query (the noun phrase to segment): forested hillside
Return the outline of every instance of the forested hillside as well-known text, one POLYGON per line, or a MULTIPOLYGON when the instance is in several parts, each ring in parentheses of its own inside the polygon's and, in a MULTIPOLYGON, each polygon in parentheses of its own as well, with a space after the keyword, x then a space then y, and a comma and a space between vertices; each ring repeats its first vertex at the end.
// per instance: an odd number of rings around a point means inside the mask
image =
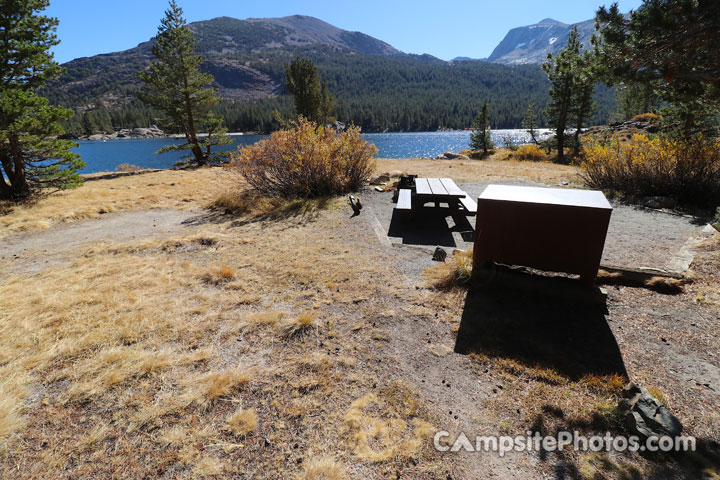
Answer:
MULTIPOLYGON (((224 100, 217 108, 231 131, 268 131, 275 128, 271 112, 275 108, 287 117, 292 115, 292 104, 284 89, 284 65, 297 56, 309 57, 318 67, 338 101, 337 120, 358 124, 365 131, 413 131, 468 128, 484 100, 489 98, 492 128, 518 128, 528 103, 533 102, 542 109, 546 104, 549 84, 539 65, 508 66, 479 61, 445 62, 434 57, 405 54, 378 40, 357 32, 346 32, 311 17, 287 17, 282 19, 260 19, 243 21, 225 18, 190 24, 198 42, 198 50, 204 57, 203 69, 215 76, 217 87, 224 100)), ((44 92, 54 102, 74 108, 78 114, 65 124, 70 132, 77 133, 143 126, 156 122, 157 115, 136 99, 140 84, 137 74, 151 59, 151 42, 146 42, 131 50, 75 60, 64 65, 67 72, 44 92)), ((612 92, 600 87, 595 94, 599 107, 592 123, 605 123, 616 102, 612 92)))

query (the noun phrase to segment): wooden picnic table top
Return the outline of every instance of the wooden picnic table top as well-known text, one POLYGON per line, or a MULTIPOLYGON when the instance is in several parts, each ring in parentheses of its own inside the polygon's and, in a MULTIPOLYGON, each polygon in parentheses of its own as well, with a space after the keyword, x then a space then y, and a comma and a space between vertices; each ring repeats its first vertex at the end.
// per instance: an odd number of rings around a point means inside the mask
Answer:
POLYGON ((452 198, 462 198, 466 196, 466 193, 461 190, 451 178, 415 178, 416 195, 426 196, 452 198))

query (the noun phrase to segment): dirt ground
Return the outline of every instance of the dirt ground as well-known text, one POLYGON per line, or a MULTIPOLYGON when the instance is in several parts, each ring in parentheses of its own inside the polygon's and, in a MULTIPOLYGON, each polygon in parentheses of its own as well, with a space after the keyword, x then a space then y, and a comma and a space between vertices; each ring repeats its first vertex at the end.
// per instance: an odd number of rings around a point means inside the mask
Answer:
MULTIPOLYGON (((440 288, 438 280, 457 271, 452 260, 439 267, 425 248, 393 245, 377 234, 389 230, 377 219, 392 214, 393 203, 373 200, 355 217, 343 199, 282 205, 260 211, 219 206, 215 199, 243 188, 217 168, 196 171, 166 172, 96 180, 78 190, 41 200, 34 210, 19 208, 0 217, 5 230, 0 247, 0 471, 3 478, 287 478, 323 479, 417 478, 470 479, 717 478, 720 473, 718 446, 720 439, 720 289, 720 239, 709 236, 696 250, 691 283, 673 296, 622 284, 609 285, 606 305, 592 302, 567 279, 500 270, 489 284, 440 288), (453 435, 523 435, 528 431, 578 430, 586 434, 624 431, 614 409, 627 377, 661 397, 700 445, 698 453, 667 456, 593 452, 440 453, 433 448, 433 433, 443 430, 453 435)), ((472 162, 466 168, 450 162, 404 162, 404 169, 476 183, 495 181, 556 184, 574 176, 570 167, 472 162)), ((391 171, 398 162, 387 161, 378 168, 391 171)))

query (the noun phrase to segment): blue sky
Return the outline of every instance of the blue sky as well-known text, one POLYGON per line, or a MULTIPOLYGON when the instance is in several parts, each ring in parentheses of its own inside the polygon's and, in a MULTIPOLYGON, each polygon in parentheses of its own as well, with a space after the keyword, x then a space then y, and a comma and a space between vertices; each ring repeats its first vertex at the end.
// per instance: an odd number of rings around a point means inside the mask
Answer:
MULTIPOLYGON (((405 52, 418 54, 427 53, 446 60, 459 56, 478 58, 487 57, 509 29, 538 22, 545 18, 552 18, 567 23, 574 23, 592 18, 599 5, 609 5, 612 1, 598 0, 562 0, 558 1, 516 0, 447 0, 443 1, 411 0, 321 0, 178 0, 189 22, 225 16, 243 19, 250 17, 274 17, 300 14, 313 16, 346 30, 359 31, 380 39, 405 52)), ((131 48, 155 35, 159 22, 167 5, 164 0, 125 0, 121 2, 102 0, 51 0, 51 5, 45 12, 60 19, 58 34, 62 43, 54 49, 56 59, 62 63, 78 57, 89 56, 131 48)), ((639 7, 642 0, 619 0, 619 4, 623 12, 639 7)))

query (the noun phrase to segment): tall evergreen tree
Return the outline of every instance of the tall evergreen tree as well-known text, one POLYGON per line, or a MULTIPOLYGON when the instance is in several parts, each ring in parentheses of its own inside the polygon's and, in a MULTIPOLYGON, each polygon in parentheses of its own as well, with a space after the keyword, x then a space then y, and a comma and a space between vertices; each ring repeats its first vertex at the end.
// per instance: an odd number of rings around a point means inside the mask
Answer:
POLYGON ((319 124, 323 124, 333 121, 332 115, 337 107, 335 98, 329 91, 326 81, 322 79, 317 68, 311 60, 298 57, 289 65, 285 65, 286 85, 288 92, 292 94, 297 115, 319 124))
POLYGON ((151 63, 148 69, 139 73, 146 86, 140 97, 145 103, 155 108, 164 115, 163 124, 166 128, 183 132, 187 143, 182 145, 173 145, 160 149, 158 154, 176 150, 190 150, 197 165, 204 165, 212 158, 211 149, 213 145, 227 144, 231 142, 224 129, 219 126, 217 119, 211 113, 211 108, 220 101, 215 89, 208 87, 214 80, 213 76, 200 71, 202 57, 195 53, 196 47, 195 40, 183 17, 183 11, 174 0, 170 0, 169 7, 161 21, 152 51, 157 60, 151 63), (197 132, 202 129, 213 130, 214 134, 200 140, 197 132))
POLYGON ((40 14, 49 4, 49 0, 3 0, 0 4, 0 110, 0 199, 21 199, 42 188, 68 188, 79 185, 82 180, 76 172, 86 165, 70 150, 76 145, 69 141, 56 139, 63 132, 60 122, 73 116, 74 111, 50 105, 47 99, 35 92, 63 71, 53 59, 50 48, 59 43, 55 33, 58 20, 40 14))
POLYGON ((593 95, 597 78, 597 57, 595 52, 591 50, 585 50, 580 56, 575 77, 575 84, 572 97, 571 112, 575 128, 573 147, 573 154, 578 157, 580 150, 580 134, 582 129, 595 110, 596 106, 593 100, 593 95))
POLYGON ((494 147, 493 143, 490 138, 489 121, 489 113, 488 100, 485 100, 482 108, 473 125, 473 130, 470 136, 470 148, 475 151, 482 150, 484 154, 487 154, 489 149, 494 147))
POLYGON ((533 143, 538 145, 537 135, 538 121, 537 114, 534 103, 530 103, 523 118, 522 122, 522 126, 527 132, 530 136, 533 143))
POLYGON ((554 57, 548 53, 548 61, 543 65, 543 69, 547 73, 551 86, 549 93, 550 99, 546 111, 547 122, 555 131, 557 140, 558 162, 562 163, 566 162, 564 154, 565 132, 571 117, 576 84, 580 61, 580 44, 577 28, 573 27, 566 46, 554 57))

